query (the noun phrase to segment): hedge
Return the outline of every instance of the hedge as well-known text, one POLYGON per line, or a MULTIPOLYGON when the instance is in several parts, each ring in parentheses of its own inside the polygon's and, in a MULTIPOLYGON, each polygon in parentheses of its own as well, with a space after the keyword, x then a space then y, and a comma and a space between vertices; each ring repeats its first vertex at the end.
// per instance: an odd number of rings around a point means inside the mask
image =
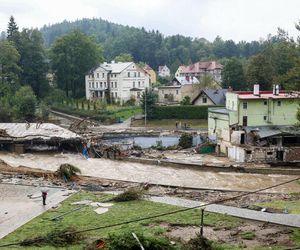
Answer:
POLYGON ((187 105, 183 105, 181 106, 155 106, 154 109, 153 115, 153 119, 207 119, 208 117, 208 108, 212 107, 210 106, 199 106, 187 105))

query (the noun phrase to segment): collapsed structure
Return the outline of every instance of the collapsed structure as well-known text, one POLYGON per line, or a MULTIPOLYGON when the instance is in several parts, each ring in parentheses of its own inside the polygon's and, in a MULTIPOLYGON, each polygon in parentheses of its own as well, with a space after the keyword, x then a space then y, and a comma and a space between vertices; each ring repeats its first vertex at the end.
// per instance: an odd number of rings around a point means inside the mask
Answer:
POLYGON ((297 117, 297 113, 300 101, 300 92, 294 92, 280 91, 278 85, 273 87, 273 91, 259 91, 259 85, 254 85, 254 92, 228 92, 226 95, 226 108, 210 108, 208 115, 208 133, 210 137, 216 139, 217 143, 217 152, 226 154, 231 159, 241 162, 300 162, 300 130, 295 126, 298 122, 297 117))
POLYGON ((13 151, 19 153, 24 153, 25 151, 32 150, 40 151, 43 150, 61 150, 65 149, 70 150, 78 150, 82 144, 82 140, 80 136, 66 129, 60 127, 54 124, 48 123, 0 123, 0 150, 4 150, 13 151))

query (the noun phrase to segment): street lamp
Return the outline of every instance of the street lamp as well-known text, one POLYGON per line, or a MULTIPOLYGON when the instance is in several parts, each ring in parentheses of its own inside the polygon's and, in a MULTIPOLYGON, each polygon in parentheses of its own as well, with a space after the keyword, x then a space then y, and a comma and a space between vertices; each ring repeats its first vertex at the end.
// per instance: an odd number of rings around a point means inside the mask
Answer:
POLYGON ((146 98, 147 94, 147 88, 145 88, 145 93, 144 97, 145 105, 145 113, 144 117, 145 121, 144 119, 145 128, 147 125, 147 96, 146 98))

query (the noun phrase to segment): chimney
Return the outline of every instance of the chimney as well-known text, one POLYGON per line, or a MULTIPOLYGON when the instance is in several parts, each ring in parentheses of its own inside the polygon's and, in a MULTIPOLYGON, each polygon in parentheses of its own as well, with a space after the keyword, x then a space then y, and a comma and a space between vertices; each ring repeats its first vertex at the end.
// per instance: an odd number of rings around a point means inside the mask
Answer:
POLYGON ((260 95, 259 86, 259 84, 255 84, 254 86, 253 95, 258 96, 260 95))
POLYGON ((274 84, 273 85, 273 95, 276 95, 276 88, 274 84))
POLYGON ((279 95, 280 90, 279 85, 276 85, 275 88, 275 95, 279 95))

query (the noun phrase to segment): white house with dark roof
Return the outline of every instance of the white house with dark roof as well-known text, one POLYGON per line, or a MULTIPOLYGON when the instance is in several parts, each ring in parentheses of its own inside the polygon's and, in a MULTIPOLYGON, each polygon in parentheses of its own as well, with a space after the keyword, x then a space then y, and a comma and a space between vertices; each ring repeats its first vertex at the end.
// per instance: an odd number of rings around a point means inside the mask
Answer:
POLYGON ((120 62, 116 63, 113 61, 110 63, 104 63, 99 65, 92 69, 85 75, 86 99, 106 99, 109 95, 115 100, 120 101, 120 103, 124 103, 134 97, 138 103, 145 89, 150 87, 150 81, 149 76, 143 69, 139 67, 133 62, 120 62))

